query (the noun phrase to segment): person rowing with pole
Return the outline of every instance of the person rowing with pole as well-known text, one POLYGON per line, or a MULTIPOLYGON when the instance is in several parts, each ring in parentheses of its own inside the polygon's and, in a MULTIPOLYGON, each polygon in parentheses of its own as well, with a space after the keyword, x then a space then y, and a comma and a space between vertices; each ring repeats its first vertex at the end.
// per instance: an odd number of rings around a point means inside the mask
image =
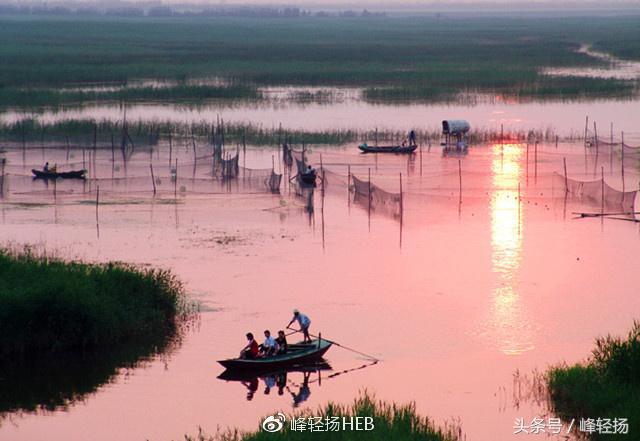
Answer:
POLYGON ((309 332, 309 328, 311 321, 308 316, 302 313, 297 309, 293 309, 293 317, 287 326, 288 329, 294 321, 297 321, 300 327, 300 332, 302 332, 304 337, 303 339, 303 343, 309 343, 312 341, 309 332))

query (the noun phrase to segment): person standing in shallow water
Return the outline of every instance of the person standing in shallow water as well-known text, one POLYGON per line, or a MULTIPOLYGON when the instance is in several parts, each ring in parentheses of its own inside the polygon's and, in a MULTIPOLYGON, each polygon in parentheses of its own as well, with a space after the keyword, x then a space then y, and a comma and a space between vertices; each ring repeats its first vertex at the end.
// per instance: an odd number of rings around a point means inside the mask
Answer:
POLYGON ((309 334, 309 328, 311 321, 308 316, 302 313, 295 308, 293 312, 293 317, 287 326, 288 329, 294 321, 297 321, 300 327, 300 331, 303 332, 304 337, 303 342, 311 342, 311 338, 309 334))

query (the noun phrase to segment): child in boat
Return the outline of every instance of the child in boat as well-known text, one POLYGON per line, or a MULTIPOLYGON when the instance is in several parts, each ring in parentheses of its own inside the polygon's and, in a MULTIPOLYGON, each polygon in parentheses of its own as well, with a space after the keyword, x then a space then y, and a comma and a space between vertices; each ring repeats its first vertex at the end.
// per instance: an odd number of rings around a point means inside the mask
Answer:
POLYGON ((293 313, 293 317, 287 326, 287 329, 294 321, 298 321, 300 327, 300 331, 303 332, 304 337, 303 342, 312 342, 309 333, 309 328, 311 321, 308 316, 307 316, 296 309, 294 309, 293 313))
POLYGON ((279 330, 278 333, 278 337, 276 338, 276 342, 278 346, 278 350, 277 355, 286 354, 288 350, 288 345, 285 334, 283 330, 279 330))
POLYGON ((260 354, 266 357, 275 355, 278 351, 278 345, 275 339, 271 335, 269 330, 265 330, 264 333, 265 339, 264 343, 260 347, 260 354))
POLYGON ((254 338, 253 334, 249 332, 245 335, 249 343, 241 350, 240 357, 242 359, 254 359, 258 356, 259 348, 257 343, 254 338))

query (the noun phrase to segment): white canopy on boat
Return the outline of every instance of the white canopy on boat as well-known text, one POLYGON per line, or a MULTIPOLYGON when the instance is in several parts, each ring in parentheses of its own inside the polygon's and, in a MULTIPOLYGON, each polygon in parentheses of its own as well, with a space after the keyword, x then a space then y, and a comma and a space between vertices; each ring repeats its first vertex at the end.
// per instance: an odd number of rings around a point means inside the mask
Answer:
POLYGON ((470 129, 470 124, 465 120, 443 120, 442 122, 443 130, 443 134, 455 135, 467 133, 470 129))

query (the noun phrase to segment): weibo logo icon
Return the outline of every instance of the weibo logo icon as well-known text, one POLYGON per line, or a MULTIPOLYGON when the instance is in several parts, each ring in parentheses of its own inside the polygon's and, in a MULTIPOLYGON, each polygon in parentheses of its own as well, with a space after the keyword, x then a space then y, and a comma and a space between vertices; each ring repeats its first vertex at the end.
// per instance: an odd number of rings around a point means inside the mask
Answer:
POLYGON ((285 415, 279 412, 279 413, 270 416, 265 419, 262 424, 262 429, 267 432, 272 433, 278 432, 282 430, 284 426, 286 419, 285 415))

